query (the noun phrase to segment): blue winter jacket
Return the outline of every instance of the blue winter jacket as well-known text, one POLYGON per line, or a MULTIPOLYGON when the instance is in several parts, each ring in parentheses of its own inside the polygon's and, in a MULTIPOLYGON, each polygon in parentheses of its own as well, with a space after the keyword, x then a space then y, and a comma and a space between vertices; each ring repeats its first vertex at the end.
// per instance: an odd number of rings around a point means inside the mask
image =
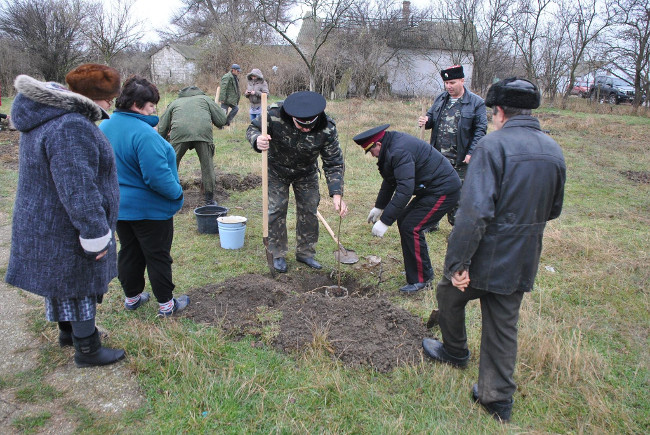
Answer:
POLYGON ((152 128, 158 123, 158 116, 148 116, 126 111, 116 111, 109 120, 100 123, 100 128, 110 141, 115 154, 120 191, 120 203, 118 219, 127 221, 140 220, 166 220, 171 218, 181 209, 183 202, 183 193, 176 167, 176 156, 173 147, 152 128))

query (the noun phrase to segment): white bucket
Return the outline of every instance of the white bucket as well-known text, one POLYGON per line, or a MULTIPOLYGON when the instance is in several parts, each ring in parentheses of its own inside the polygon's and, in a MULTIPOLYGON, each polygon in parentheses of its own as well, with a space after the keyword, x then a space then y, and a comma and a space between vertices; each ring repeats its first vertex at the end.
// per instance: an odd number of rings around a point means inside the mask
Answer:
POLYGON ((223 216, 217 218, 220 241, 221 247, 225 249, 240 249, 244 244, 244 240, 247 218, 240 216, 223 216))

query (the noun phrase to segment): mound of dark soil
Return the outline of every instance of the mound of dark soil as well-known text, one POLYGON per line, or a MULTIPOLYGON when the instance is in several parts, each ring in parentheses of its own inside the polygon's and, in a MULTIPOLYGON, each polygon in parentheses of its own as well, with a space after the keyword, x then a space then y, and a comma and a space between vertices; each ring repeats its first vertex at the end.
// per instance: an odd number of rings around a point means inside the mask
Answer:
MULTIPOLYGON (((261 176, 250 173, 244 176, 233 174, 225 173, 217 171, 214 195, 214 199, 220 204, 225 201, 230 197, 229 191, 244 191, 260 187, 262 182, 261 176)), ((204 198, 200 170, 194 178, 186 179, 182 179, 181 183, 184 193, 184 203, 180 213, 189 213, 204 202, 204 198)))
POLYGON ((251 334, 268 338, 268 330, 274 331, 269 343, 279 350, 287 352, 300 351, 310 346, 316 346, 326 350, 349 366, 368 365, 379 371, 389 371, 399 365, 417 363, 421 357, 421 341, 427 331, 421 319, 394 305, 368 288, 361 288, 351 279, 340 284, 347 289, 346 297, 329 297, 339 289, 335 280, 325 275, 306 273, 279 276, 276 280, 261 275, 251 274, 239 276, 217 284, 194 290, 190 294, 193 303, 187 308, 185 316, 199 322, 221 327, 236 336, 251 334))
POLYGON ((650 171, 623 171, 620 173, 630 180, 637 183, 642 184, 650 184, 650 171))

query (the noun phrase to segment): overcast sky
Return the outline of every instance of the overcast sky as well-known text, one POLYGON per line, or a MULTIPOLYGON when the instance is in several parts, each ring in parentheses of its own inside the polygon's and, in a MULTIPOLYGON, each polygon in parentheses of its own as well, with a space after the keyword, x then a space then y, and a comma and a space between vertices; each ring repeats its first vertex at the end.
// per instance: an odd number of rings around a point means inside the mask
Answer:
MULTIPOLYGON (((144 38, 145 42, 155 42, 159 39, 157 35, 156 30, 167 27, 170 19, 174 11, 178 9, 182 4, 181 0, 136 0, 132 10, 145 24, 146 34, 144 38)), ((411 0, 411 6, 421 8, 426 7, 430 4, 432 0, 411 0)), ((103 0, 108 4, 113 0, 103 0)))

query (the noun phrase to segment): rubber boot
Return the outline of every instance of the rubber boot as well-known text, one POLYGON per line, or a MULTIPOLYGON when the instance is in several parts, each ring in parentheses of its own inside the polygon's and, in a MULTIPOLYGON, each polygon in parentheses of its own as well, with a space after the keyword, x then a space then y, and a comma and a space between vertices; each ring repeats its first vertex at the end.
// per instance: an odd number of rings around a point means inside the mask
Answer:
POLYGON ((77 367, 85 367, 109 365, 118 361, 125 357, 125 352, 121 349, 115 349, 102 347, 99 332, 96 328, 95 331, 91 336, 83 338, 79 338, 72 336, 75 349, 74 361, 77 367))
POLYGON ((205 192, 204 196, 205 200, 204 202, 204 206, 213 205, 218 205, 216 201, 214 201, 213 196, 213 192, 205 192))
POLYGON ((66 321, 58 322, 59 334, 58 340, 60 347, 73 346, 72 329, 70 322, 66 321))

